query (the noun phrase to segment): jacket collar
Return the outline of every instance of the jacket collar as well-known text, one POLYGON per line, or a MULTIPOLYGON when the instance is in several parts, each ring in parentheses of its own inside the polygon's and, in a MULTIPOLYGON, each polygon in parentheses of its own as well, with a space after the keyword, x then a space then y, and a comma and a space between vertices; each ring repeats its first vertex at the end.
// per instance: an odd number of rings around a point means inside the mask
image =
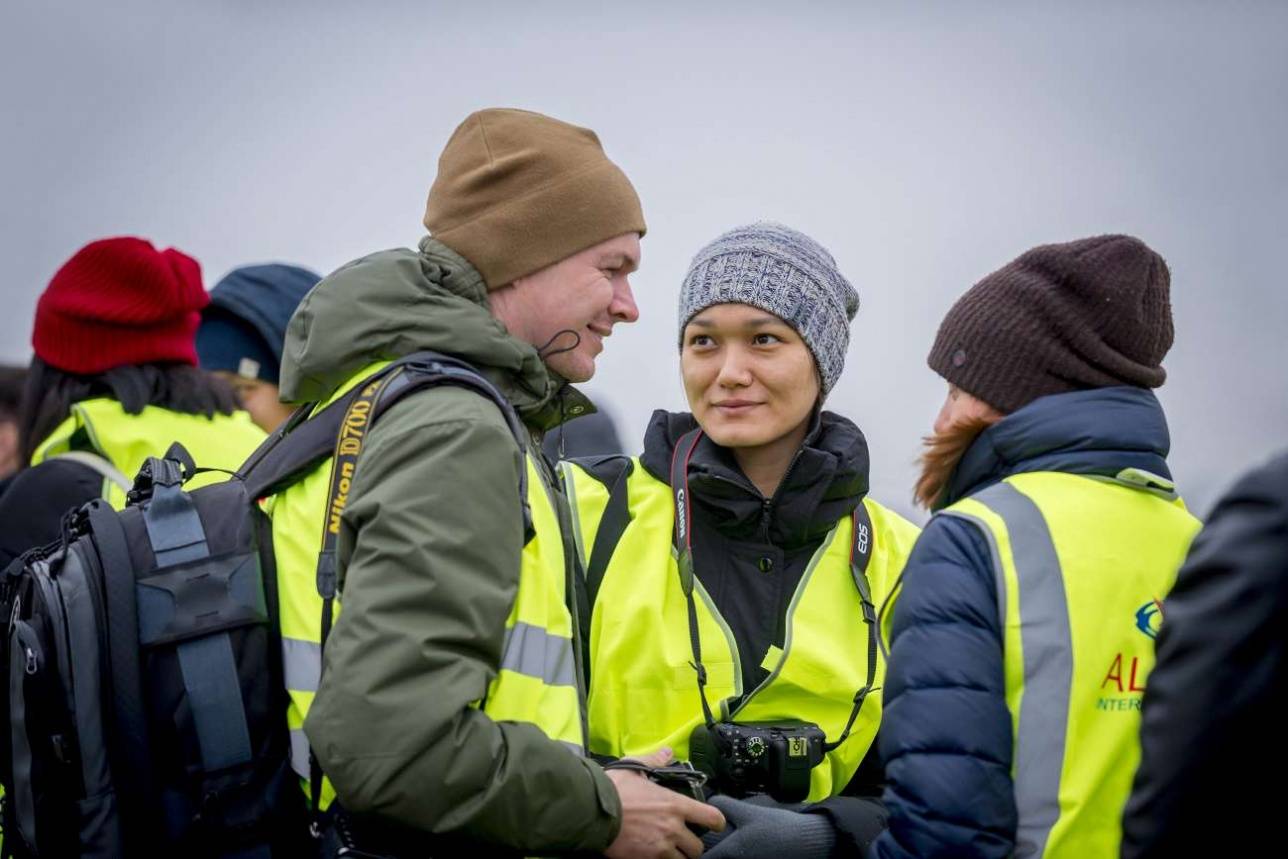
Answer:
POLYGON ((1042 471, 1114 477, 1126 469, 1137 469, 1170 481, 1171 475, 1166 462, 1170 441, 1165 415, 1152 390, 1123 386, 1065 393, 1039 398, 983 431, 966 451, 952 475, 939 507, 945 507, 1015 474, 1042 471))
MULTIPOLYGON (((772 543, 787 550, 815 541, 831 530, 839 520, 851 513, 868 491, 869 459, 866 441, 860 429, 849 420, 827 411, 817 415, 797 457, 772 498, 765 498, 740 469, 731 451, 703 436, 688 466, 690 487, 700 519, 731 539, 772 543)), ((641 463, 652 476, 669 485, 672 452, 680 438, 698 425, 691 414, 655 411, 646 433, 641 463)))
POLYGON ((428 348, 469 362, 509 400, 528 427, 542 433, 566 419, 594 411, 588 400, 547 368, 534 347, 513 337, 490 312, 486 283, 469 262, 433 237, 425 237, 416 251, 401 249, 379 252, 347 264, 325 278, 303 299, 288 324, 281 371, 282 400, 297 403, 327 400, 366 366, 428 348))

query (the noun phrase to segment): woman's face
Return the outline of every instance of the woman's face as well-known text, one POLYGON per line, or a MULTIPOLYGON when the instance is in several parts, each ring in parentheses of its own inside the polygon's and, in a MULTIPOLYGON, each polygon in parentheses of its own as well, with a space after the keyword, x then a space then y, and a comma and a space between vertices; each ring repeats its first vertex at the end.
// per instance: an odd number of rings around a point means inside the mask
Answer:
POLYGON ((213 375, 224 379, 233 389, 242 408, 249 413, 253 421, 266 432, 271 433, 292 414, 294 408, 279 401, 279 386, 257 379, 251 379, 226 371, 214 371, 213 375))
POLYGON ((732 448, 757 447, 777 441, 801 426, 809 417, 821 391, 814 358, 799 334, 779 317, 747 304, 718 304, 694 316, 685 327, 681 351, 681 370, 690 409, 706 434, 719 445, 732 448))

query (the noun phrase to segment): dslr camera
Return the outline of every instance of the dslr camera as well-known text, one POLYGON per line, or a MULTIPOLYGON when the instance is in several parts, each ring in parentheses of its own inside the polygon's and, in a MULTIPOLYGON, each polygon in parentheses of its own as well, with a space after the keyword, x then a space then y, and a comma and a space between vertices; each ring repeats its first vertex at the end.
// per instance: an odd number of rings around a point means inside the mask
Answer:
POLYGON ((825 758, 825 733, 814 723, 751 723, 713 722, 699 724, 690 735, 690 760, 700 770, 709 775, 717 791, 736 797, 765 793, 782 803, 796 803, 806 800, 810 787, 810 772, 825 758))

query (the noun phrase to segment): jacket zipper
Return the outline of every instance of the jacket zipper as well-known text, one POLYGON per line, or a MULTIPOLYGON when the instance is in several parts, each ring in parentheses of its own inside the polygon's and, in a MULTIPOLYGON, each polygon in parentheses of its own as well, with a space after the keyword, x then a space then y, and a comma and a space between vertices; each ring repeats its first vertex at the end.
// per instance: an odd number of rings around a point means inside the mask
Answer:
POLYGON ((771 497, 762 501, 762 530, 765 542, 772 544, 770 537, 770 522, 773 510, 779 498, 782 488, 786 485, 800 458, 802 450, 798 450, 788 467, 771 497))

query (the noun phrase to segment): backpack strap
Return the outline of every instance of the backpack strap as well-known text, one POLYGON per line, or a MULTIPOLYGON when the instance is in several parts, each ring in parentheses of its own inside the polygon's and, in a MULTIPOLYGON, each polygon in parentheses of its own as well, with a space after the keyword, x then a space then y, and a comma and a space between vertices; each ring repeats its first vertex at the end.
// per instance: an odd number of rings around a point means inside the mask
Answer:
POLYGON ((631 457, 620 455, 608 457, 570 460, 606 486, 609 491, 608 499, 600 519, 595 538, 587 559, 585 574, 585 585, 589 606, 592 610, 609 564, 617 546, 632 518, 629 510, 628 479, 635 467, 631 457))
POLYGON ((337 431, 347 405, 347 399, 340 399, 310 417, 316 404, 308 404, 297 409, 284 425, 275 430, 237 470, 246 487, 248 498, 259 499, 273 495, 296 483, 332 455, 337 431))
MULTIPOLYGON (((180 641, 176 649, 184 687, 190 702, 204 771, 208 773, 249 762, 253 754, 235 658, 229 633, 224 631, 180 641)), ((182 566, 211 557, 205 530, 192 498, 182 490, 183 472, 179 461, 150 458, 143 468, 151 473, 151 496, 143 507, 142 518, 158 569, 182 566)), ((157 641, 174 626, 199 625, 189 615, 222 613, 224 600, 201 599, 182 572, 172 581, 169 576, 153 579, 157 587, 172 594, 175 599, 139 605, 138 640, 144 647, 157 641)), ((202 566, 201 574, 208 577, 212 571, 202 566)))
POLYGON ((132 486, 132 481, 104 457, 94 452, 83 450, 70 450, 57 455, 50 459, 71 461, 92 469, 106 480, 128 493, 132 486))
POLYGON ((147 820, 156 801, 150 767, 140 764, 152 760, 143 694, 139 655, 135 575, 124 529, 116 512, 103 500, 94 500, 84 508, 93 542, 103 568, 107 647, 112 687, 112 703, 114 723, 113 775, 121 781, 117 798, 125 820, 147 820))

